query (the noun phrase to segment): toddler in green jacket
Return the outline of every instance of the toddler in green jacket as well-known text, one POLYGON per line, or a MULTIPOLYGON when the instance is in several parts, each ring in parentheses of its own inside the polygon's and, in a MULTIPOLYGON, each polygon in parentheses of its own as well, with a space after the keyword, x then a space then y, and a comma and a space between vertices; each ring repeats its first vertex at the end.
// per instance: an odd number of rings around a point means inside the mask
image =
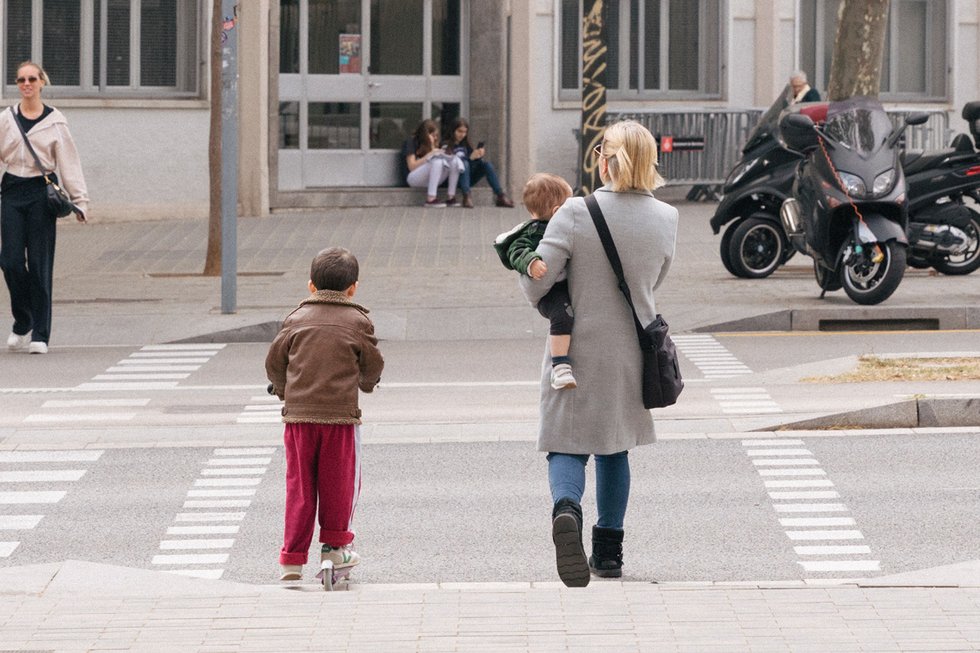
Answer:
MULTIPOLYGON (((547 267, 541 256, 535 251, 545 232, 548 221, 572 194, 571 186, 563 178, 547 173, 537 173, 530 178, 524 187, 522 200, 532 219, 497 237, 494 246, 504 266, 535 279, 541 279, 547 271, 547 267)), ((552 359, 551 386, 557 390, 575 388, 577 384, 573 374, 569 354, 573 321, 573 314, 567 280, 563 272, 551 289, 540 301, 537 306, 538 311, 550 321, 550 333, 549 346, 552 359)))

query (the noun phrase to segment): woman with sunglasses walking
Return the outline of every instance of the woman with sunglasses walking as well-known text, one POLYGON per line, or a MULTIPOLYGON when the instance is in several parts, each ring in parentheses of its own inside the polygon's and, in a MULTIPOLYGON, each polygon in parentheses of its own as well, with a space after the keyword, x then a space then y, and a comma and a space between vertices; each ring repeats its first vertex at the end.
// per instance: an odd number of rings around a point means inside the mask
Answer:
POLYGON ((50 182, 60 183, 76 208, 75 214, 78 222, 84 222, 89 200, 78 153, 62 112, 43 103, 41 95, 43 87, 51 82, 41 66, 32 62, 24 62, 17 68, 16 81, 21 98, 18 104, 0 112, 0 163, 7 168, 0 182, 0 264, 9 293, 14 323, 6 344, 11 351, 27 351, 32 354, 47 354, 51 325, 52 287, 57 217, 48 209, 46 185, 50 182), (32 147, 43 169, 39 169, 32 147))

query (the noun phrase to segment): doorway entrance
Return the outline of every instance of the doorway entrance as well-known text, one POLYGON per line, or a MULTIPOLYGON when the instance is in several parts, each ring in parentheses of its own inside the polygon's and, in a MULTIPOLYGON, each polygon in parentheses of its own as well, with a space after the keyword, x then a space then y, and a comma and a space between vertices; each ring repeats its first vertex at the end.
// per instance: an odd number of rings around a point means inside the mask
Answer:
POLYGON ((444 125, 466 110, 463 34, 468 0, 280 0, 278 190, 283 191, 338 187, 403 186, 398 164, 400 148, 424 117, 439 119, 444 125))

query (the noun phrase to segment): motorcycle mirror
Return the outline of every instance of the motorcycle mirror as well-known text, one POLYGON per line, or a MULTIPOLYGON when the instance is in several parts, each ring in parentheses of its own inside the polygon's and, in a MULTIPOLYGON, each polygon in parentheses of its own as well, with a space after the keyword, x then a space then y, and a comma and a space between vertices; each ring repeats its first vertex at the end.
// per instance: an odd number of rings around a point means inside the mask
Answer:
POLYGON ((919 125, 923 124, 928 121, 929 117, 927 113, 920 112, 918 113, 913 113, 909 115, 905 119, 906 125, 919 125))
POLYGON ((779 125, 781 138, 786 146, 790 149, 802 152, 818 145, 818 136, 814 123, 810 117, 799 113, 789 113, 781 119, 779 125))

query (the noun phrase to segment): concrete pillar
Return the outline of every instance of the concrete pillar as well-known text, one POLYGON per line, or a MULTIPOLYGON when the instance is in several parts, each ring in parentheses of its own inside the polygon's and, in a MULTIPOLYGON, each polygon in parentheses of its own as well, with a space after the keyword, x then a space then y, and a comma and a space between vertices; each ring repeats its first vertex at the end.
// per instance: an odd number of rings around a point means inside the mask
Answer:
POLYGON ((501 182, 507 189, 510 172, 507 162, 508 155, 507 122, 507 75, 501 73, 507 70, 507 18, 504 3, 474 0, 469 3, 470 13, 468 30, 469 42, 468 77, 469 118, 473 137, 486 142, 488 157, 496 166, 501 176, 501 182))
POLYGON ((508 101, 509 141, 511 145, 509 161, 509 178, 514 186, 515 182, 521 185, 533 172, 534 156, 531 150, 533 142, 532 135, 533 108, 532 100, 534 63, 539 55, 532 42, 532 25, 536 14, 533 0, 510 0, 509 35, 508 87, 507 91, 508 101))

